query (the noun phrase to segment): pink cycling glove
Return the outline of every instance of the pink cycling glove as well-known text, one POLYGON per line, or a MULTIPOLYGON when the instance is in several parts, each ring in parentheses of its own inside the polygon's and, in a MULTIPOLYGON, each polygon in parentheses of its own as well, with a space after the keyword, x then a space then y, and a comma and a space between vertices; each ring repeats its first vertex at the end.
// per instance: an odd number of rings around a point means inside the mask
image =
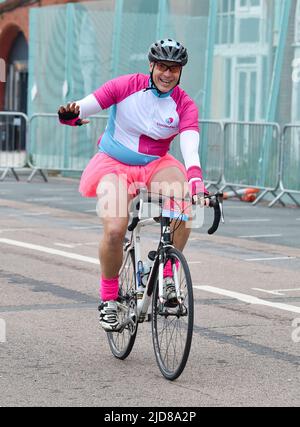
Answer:
POLYGON ((58 112, 59 120, 61 124, 72 126, 80 126, 82 125, 81 120, 79 117, 79 115, 69 111, 62 113, 58 112))
POLYGON ((209 195, 209 192, 205 187, 203 179, 202 169, 198 166, 191 166, 187 171, 188 180, 189 186, 189 190, 192 197, 198 194, 200 194, 209 195))

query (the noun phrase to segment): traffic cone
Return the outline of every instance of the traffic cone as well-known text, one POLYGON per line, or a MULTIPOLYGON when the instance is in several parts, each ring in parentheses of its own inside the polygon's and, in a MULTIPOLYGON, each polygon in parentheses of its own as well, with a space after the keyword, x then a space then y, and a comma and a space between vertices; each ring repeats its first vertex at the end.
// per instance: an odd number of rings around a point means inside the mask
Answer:
POLYGON ((256 194, 259 193, 260 190, 255 188, 246 188, 242 189, 239 189, 235 191, 224 192, 223 194, 223 198, 226 199, 228 199, 234 197, 240 197, 241 200, 247 202, 253 202, 256 198, 256 194))

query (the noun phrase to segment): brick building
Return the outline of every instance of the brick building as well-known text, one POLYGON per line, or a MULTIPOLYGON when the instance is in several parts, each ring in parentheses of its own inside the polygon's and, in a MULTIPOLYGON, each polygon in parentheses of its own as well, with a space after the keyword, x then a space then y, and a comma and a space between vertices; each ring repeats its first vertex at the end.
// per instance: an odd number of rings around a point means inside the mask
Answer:
MULTIPOLYGON (((148 39, 140 23, 144 19, 150 20, 151 40, 155 35, 155 26, 161 24, 163 28, 169 18, 167 29, 168 34, 174 30, 181 41, 186 39, 189 49, 192 53, 191 58, 197 66, 197 75, 191 71, 187 79, 185 71, 183 81, 203 112, 203 101, 202 96, 205 91, 211 100, 207 118, 248 121, 265 120, 275 120, 282 124, 287 122, 300 120, 300 94, 299 73, 300 7, 300 0, 291 0, 289 19, 285 24, 288 29, 283 50, 284 56, 282 65, 277 67, 272 75, 275 57, 280 38, 281 26, 282 4, 287 5, 290 0, 229 0, 217 0, 216 32, 214 42, 214 48, 210 51, 212 82, 212 88, 203 86, 204 75, 203 58, 206 47, 206 30, 199 31, 206 26, 212 1, 196 0, 173 1, 165 0, 129 0, 122 2, 122 14, 126 22, 120 31, 112 23, 118 12, 118 1, 108 0, 97 0, 94 4, 106 4, 112 13, 108 21, 105 35, 97 33, 96 38, 100 36, 100 40, 105 40, 102 45, 106 44, 105 58, 112 58, 112 72, 103 73, 102 79, 96 79, 99 84, 115 74, 138 70, 138 61, 132 61, 133 56, 141 58, 140 64, 144 64, 146 56, 144 54, 146 42, 139 47, 135 41, 142 37, 143 41, 148 39), (276 114, 268 114, 268 107, 276 104, 276 114), (131 58, 127 55, 125 61, 121 54, 129 49, 132 53, 131 58), (279 76, 278 82, 270 87, 274 75, 279 76), (128 24, 128 16, 132 13, 130 27, 128 24), (132 64, 127 70, 126 66, 131 60, 132 64), (278 93, 277 97, 272 97, 272 92, 278 93), (197 87, 197 94, 191 91, 197 87), (292 80, 292 72, 297 78, 292 80), (122 48, 118 55, 121 43, 122 48)), ((29 9, 69 3, 80 3, 86 0, 0 0, 0 109, 27 112, 29 19, 29 9)), ((40 112, 48 112, 44 105, 40 112)), ((162 30, 156 34, 167 34, 162 30)), ((43 27, 41 32, 37 39, 43 35, 43 27)), ((99 17, 100 25, 105 25, 99 17)), ((51 86, 50 94, 54 93, 51 86)), ((43 72, 39 66, 39 73, 43 72)), ((54 66, 58 64, 53 60, 54 66)), ((45 89, 44 94, 48 96, 45 89)))
POLYGON ((0 110, 11 110, 27 112, 27 92, 28 70, 28 50, 29 28, 29 9, 32 7, 41 7, 50 5, 74 2, 79 0, 0 0, 0 52, 1 64, 0 89, 0 110))

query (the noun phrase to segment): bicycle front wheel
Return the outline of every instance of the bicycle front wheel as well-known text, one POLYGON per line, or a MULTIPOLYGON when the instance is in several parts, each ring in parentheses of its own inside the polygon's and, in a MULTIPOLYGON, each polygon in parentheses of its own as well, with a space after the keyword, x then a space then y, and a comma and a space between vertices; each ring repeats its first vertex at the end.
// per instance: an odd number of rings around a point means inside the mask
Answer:
POLYGON ((124 242, 124 260, 119 275, 119 294, 118 315, 120 323, 127 324, 120 332, 108 332, 107 335, 110 348, 114 356, 119 359, 123 360, 128 357, 133 347, 135 341, 138 325, 136 307, 135 282, 134 250, 135 249, 126 250, 127 241, 124 242))
POLYGON ((193 303, 193 292, 191 276, 187 262, 182 253, 173 247, 168 251, 165 262, 171 261, 172 267, 176 265, 177 282, 179 286, 180 297, 174 307, 166 307, 167 304, 159 300, 159 281, 157 276, 152 302, 152 330, 153 344, 157 363, 164 377, 169 380, 174 380, 180 376, 186 365, 190 351, 192 339, 194 318, 193 303))

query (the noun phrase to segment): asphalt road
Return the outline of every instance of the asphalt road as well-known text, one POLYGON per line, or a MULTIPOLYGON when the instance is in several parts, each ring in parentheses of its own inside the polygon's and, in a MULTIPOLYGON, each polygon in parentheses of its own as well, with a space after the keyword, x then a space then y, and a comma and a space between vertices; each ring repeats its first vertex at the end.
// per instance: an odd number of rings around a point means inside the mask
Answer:
MULTIPOLYGON (((267 406, 299 406, 300 362, 300 209, 277 207, 270 209, 263 205, 254 206, 238 201, 226 201, 225 206, 226 222, 213 237, 205 233, 211 222, 211 212, 206 210, 204 228, 193 231, 185 251, 192 273, 195 297, 195 324, 192 348, 187 366, 181 377, 174 382, 168 382, 161 375, 155 361, 151 337, 151 325, 145 322, 139 329, 135 347, 127 360, 121 362, 111 355, 105 334, 98 324, 98 286, 100 270, 97 261, 98 244, 102 230, 95 212, 95 200, 81 198, 77 191, 78 181, 70 179, 53 178, 46 184, 38 179, 29 184, 8 179, 0 184, 0 406, 107 406, 116 407, 267 406)), ((144 234, 144 243, 147 248, 155 248, 158 236, 155 228, 144 234)))

